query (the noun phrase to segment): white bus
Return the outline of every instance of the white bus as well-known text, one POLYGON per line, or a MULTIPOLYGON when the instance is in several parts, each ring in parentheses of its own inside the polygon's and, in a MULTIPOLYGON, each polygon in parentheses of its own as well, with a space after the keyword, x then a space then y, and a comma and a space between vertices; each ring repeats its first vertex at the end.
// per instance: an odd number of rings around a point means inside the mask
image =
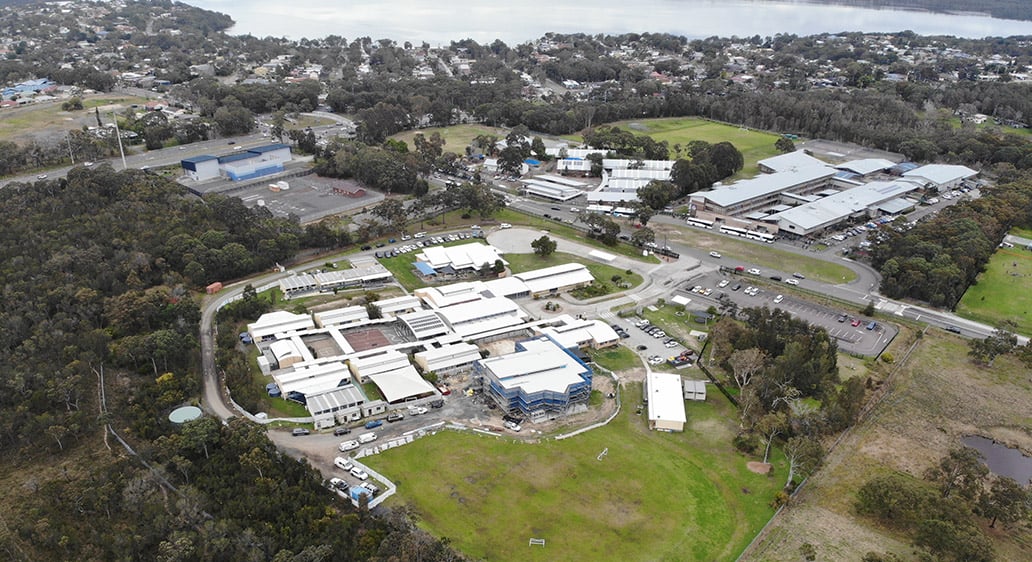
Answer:
POLYGON ((688 225, 706 229, 712 229, 715 222, 697 218, 688 218, 687 223, 688 225))

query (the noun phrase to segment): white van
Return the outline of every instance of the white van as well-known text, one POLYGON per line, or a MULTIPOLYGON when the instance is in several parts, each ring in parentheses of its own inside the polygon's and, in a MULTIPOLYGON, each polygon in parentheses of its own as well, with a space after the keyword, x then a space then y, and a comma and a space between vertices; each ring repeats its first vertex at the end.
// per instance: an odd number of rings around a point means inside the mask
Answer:
POLYGON ((360 444, 359 441, 351 440, 350 440, 339 443, 339 450, 342 452, 353 450, 359 448, 360 444))
POLYGON ((362 444, 369 443, 377 439, 377 435, 372 432, 368 432, 370 433, 365 433, 358 436, 358 442, 362 444))

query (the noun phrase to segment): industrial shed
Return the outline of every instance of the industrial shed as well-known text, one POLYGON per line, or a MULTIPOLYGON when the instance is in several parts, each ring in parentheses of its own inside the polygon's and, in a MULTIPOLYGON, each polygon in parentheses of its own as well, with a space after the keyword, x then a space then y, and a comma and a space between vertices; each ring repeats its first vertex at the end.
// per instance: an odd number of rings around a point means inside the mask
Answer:
POLYGON ((646 378, 646 397, 648 404, 648 416, 650 429, 670 432, 682 432, 687 420, 680 375, 667 373, 650 372, 646 378))
POLYGON ((437 314, 429 310, 422 310, 400 315, 397 317, 408 329, 415 339, 422 340, 449 333, 450 329, 437 314))

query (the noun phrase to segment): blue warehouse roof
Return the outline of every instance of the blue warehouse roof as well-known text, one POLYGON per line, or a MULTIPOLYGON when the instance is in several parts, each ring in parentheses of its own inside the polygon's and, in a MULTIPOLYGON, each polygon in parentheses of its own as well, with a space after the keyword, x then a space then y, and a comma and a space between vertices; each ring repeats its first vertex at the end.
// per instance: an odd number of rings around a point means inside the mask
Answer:
POLYGON ((201 155, 199 156, 191 157, 181 160, 181 163, 187 163, 196 164, 212 160, 217 160, 217 158, 213 156, 207 155, 201 155))
POLYGON ((250 152, 258 153, 262 153, 285 149, 290 149, 289 145, 277 143, 246 149, 250 152))
POLYGON ((239 161, 254 158, 258 156, 255 153, 246 151, 242 151, 237 153, 227 155, 219 157, 218 159, 221 164, 239 161))

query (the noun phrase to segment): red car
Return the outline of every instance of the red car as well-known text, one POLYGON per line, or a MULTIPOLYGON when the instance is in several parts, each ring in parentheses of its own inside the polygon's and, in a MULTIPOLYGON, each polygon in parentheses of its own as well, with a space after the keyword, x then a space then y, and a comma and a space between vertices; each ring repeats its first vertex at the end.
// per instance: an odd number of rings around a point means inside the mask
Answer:
POLYGON ((440 384, 437 388, 441 394, 446 396, 451 394, 450 390, 447 386, 441 385, 440 384))
POLYGON ((863 322, 859 319, 854 319, 851 323, 852 326, 854 327, 858 327, 863 322))

